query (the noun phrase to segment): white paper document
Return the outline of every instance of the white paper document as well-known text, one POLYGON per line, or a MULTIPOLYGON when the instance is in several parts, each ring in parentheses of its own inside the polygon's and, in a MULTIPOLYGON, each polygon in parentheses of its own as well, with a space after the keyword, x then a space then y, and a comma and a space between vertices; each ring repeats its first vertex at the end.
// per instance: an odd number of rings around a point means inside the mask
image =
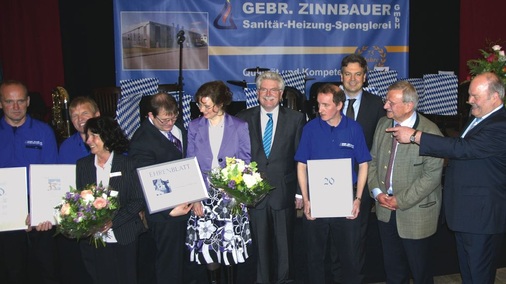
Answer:
POLYGON ((143 167, 137 169, 138 175, 142 186, 148 209, 151 214, 171 208, 184 203, 191 203, 209 198, 207 190, 196 158, 193 157, 150 166, 143 167))
POLYGON ((54 207, 61 203, 63 196, 70 191, 70 187, 76 188, 76 165, 57 165, 42 164, 38 165, 30 165, 30 214, 32 227, 42 222, 51 221, 54 226, 56 224, 54 207))
POLYGON ((25 221, 28 214, 27 185, 26 167, 17 167, 15 168, 0 168, 0 231, 23 230, 27 228, 25 221))
POLYGON ((309 196, 311 204, 311 216, 315 218, 336 217, 345 217, 350 216, 353 208, 353 195, 352 172, 352 163, 350 158, 344 159, 307 160, 309 192, 309 196))

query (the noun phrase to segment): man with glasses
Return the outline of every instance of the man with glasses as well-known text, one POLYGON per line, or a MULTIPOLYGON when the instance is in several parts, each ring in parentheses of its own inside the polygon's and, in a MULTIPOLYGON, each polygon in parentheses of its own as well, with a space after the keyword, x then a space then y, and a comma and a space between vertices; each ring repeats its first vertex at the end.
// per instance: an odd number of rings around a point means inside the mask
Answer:
POLYGON ((407 126, 425 132, 440 136, 442 135, 437 125, 416 112, 418 101, 418 96, 414 87, 408 81, 399 81, 389 86, 384 106, 388 117, 381 118, 376 128, 373 145, 371 152, 372 160, 369 164, 368 179, 369 186, 376 201, 376 212, 383 251, 383 256, 387 283, 409 283, 411 273, 415 283, 433 283, 433 272, 430 260, 432 235, 436 234, 442 200, 441 199, 442 190, 441 183, 443 159, 419 155, 419 148, 415 143, 405 144, 398 144, 394 137, 386 129, 395 125, 407 126))
POLYGON ((256 283, 286 283, 293 278, 293 243, 295 212, 295 195, 297 188, 296 163, 294 158, 305 122, 305 118, 302 113, 280 106, 285 83, 279 74, 272 72, 266 72, 259 75, 256 81, 259 106, 245 110, 237 114, 238 117, 248 122, 251 142, 251 160, 257 162, 259 171, 265 174, 269 183, 275 187, 258 205, 249 210, 253 233, 253 240, 256 244, 257 252, 257 270, 256 283), (264 142, 265 133, 271 133, 269 141, 264 142), (271 264, 272 254, 276 255, 276 262, 271 264), (271 119, 271 131, 266 130, 271 119), (274 279, 270 279, 270 275, 274 275, 274 279), (277 248, 274 253, 271 248, 277 248))
MULTIPOLYGON (((139 238, 139 283, 189 283, 187 279, 183 279, 183 271, 190 265, 185 245, 186 229, 186 224, 191 206, 183 204, 174 208, 152 214, 145 213, 149 230, 139 238)), ((171 95, 164 93, 159 93, 151 96, 148 108, 148 117, 135 132, 130 142, 129 154, 135 162, 137 168, 167 162, 184 158, 187 144, 187 133, 181 121, 178 117, 178 107, 176 101, 171 95)), ((186 277, 193 277, 195 273, 185 271, 186 277)))

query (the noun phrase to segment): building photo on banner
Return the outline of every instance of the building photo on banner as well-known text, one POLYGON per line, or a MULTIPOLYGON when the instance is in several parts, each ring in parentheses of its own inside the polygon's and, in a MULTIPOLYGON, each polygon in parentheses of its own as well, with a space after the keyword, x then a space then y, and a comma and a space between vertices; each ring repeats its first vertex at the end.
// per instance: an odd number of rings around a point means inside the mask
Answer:
MULTIPOLYGON (((352 53, 358 53, 365 57, 371 70, 377 67, 396 71, 400 78, 408 78, 409 28, 409 2, 400 0, 388 1, 372 1, 362 4, 349 0, 332 3, 323 0, 296 2, 229 1, 225 0, 201 1, 162 1, 156 0, 138 1, 114 0, 114 21, 116 84, 123 80, 151 77, 158 78, 161 83, 173 83, 183 79, 185 93, 192 95, 203 82, 218 80, 229 82, 234 95, 233 101, 246 101, 245 89, 248 83, 253 83, 260 72, 270 70, 282 73, 304 74, 305 79, 327 82, 340 80, 340 63, 343 57, 352 53)), ((309 84, 303 87, 303 93, 308 94, 309 84)))

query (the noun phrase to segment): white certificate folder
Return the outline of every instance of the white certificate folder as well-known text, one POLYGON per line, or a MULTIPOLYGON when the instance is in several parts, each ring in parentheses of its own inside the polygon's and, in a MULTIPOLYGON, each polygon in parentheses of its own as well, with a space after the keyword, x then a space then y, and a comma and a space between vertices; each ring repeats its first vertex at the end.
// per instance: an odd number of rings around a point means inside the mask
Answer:
POLYGON ((309 197, 311 204, 311 216, 315 218, 340 217, 345 217, 350 216, 353 208, 353 195, 352 172, 352 163, 349 157, 344 159, 336 159, 308 160, 307 162, 309 193, 309 197))
POLYGON ((30 213, 32 226, 35 226, 42 222, 49 221, 54 225, 56 224, 54 207, 61 203, 62 199, 66 193, 70 191, 70 187, 76 188, 76 165, 68 165, 34 164, 30 166, 30 213))
POLYGON ((14 168, 0 168, 0 231, 23 230, 27 228, 25 221, 28 214, 27 182, 26 168, 24 167, 18 167, 14 168))
POLYGON ((196 157, 190 158, 182 159, 160 164, 138 168, 137 171, 145 197, 148 209, 151 214, 172 208, 180 204, 187 203, 191 203, 209 198, 206 186, 203 179, 196 157))

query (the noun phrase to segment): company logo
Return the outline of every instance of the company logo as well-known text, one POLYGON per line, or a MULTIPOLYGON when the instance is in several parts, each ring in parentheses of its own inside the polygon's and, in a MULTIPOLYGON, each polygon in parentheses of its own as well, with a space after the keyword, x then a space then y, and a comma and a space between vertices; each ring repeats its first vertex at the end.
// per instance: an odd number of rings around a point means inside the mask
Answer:
POLYGON ((220 13, 215 19, 213 23, 214 27, 218 29, 237 29, 237 28, 232 17, 232 12, 231 14, 232 8, 232 4, 231 6, 230 0, 227 0, 224 5, 220 13))
POLYGON ((381 67, 385 65, 387 59, 387 53, 386 48, 378 46, 363 46, 356 49, 355 53, 361 55, 365 58, 368 63, 368 66, 371 67, 371 65, 374 67, 381 67))

